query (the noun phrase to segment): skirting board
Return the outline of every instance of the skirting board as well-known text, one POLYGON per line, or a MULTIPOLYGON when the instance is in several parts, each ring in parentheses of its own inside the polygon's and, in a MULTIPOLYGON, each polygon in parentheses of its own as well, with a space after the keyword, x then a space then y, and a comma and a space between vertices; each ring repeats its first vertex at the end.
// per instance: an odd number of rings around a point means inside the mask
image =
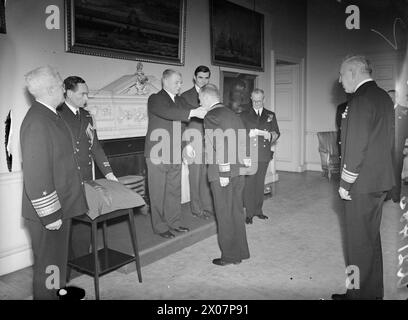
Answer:
POLYGON ((306 166, 306 170, 309 171, 315 171, 322 172, 322 170, 321 163, 307 163, 306 166))
POLYGON ((22 246, 22 247, 11 250, 7 252, 3 252, 0 257, 0 276, 3 275, 14 272, 32 265, 33 261, 31 247, 26 245, 22 246))

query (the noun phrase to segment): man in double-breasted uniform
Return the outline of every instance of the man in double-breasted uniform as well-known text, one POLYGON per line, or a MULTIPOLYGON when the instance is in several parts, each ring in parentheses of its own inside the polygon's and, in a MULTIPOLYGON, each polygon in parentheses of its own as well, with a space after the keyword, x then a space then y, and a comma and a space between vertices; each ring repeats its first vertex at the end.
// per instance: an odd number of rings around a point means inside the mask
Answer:
MULTIPOLYGON (((94 161, 102 173, 107 179, 117 181, 117 179, 113 173, 109 162, 99 141, 94 123, 92 117, 88 111, 84 109, 85 105, 88 100, 88 88, 84 80, 77 76, 71 76, 64 79, 65 97, 65 102, 56 109, 66 124, 70 131, 77 165, 81 173, 82 182, 93 180, 92 160, 94 161)), ((72 228, 72 245, 73 253, 75 257, 81 256, 89 252, 90 238, 89 226, 79 223, 73 223, 72 228)), ((105 190, 99 189, 103 194, 105 190)))
POLYGON ((264 194, 264 184, 266 172, 270 161, 273 157, 272 145, 276 142, 280 135, 275 113, 264 108, 264 93, 262 89, 255 89, 251 95, 252 106, 246 111, 241 114, 241 118, 248 132, 247 148, 250 148, 251 160, 251 165, 248 171, 249 174, 245 177, 244 200, 244 205, 246 209, 246 223, 251 225, 254 215, 261 219, 269 219, 263 213, 262 209, 264 194))
POLYGON ((88 210, 81 174, 75 162, 72 141, 68 128, 56 111, 57 106, 64 101, 63 93, 62 80, 56 71, 49 67, 41 67, 30 72, 25 76, 27 85, 29 91, 36 99, 24 118, 20 131, 24 186, 22 206, 22 213, 30 235, 34 260, 33 271, 33 299, 58 299, 57 290, 65 286, 68 254, 68 241, 71 218, 80 215, 85 214, 88 210))
POLYGON ((113 173, 109 162, 101 145, 100 144, 92 117, 88 111, 84 109, 85 105, 88 100, 88 88, 85 82, 82 78, 75 76, 71 76, 64 79, 65 95, 65 101, 57 110, 63 119, 68 125, 71 131, 76 156, 81 172, 83 180, 88 181, 93 179, 92 168, 92 160, 94 160, 99 169, 106 178, 111 180, 118 181, 113 173))
POLYGON ((367 59, 362 56, 350 56, 343 61, 340 71, 340 81, 347 93, 354 93, 352 98, 342 115, 342 141, 341 175, 339 193, 345 204, 345 220, 344 224, 345 232, 345 252, 346 272, 350 277, 346 283, 347 290, 345 294, 335 294, 331 297, 336 300, 353 299, 382 299, 384 294, 383 283, 383 271, 380 229, 383 205, 387 192, 395 185, 395 177, 393 167, 394 121, 393 104, 388 94, 378 86, 371 77, 371 68, 367 59))
POLYGON ((215 85, 209 84, 200 89, 200 104, 209 111, 204 119, 206 160, 208 164, 208 177, 214 199, 214 204, 217 224, 218 240, 221 251, 221 257, 213 260, 214 265, 224 266, 231 264, 238 264, 244 259, 249 259, 249 251, 246 234, 242 196, 244 185, 244 178, 242 168, 245 163, 246 149, 245 151, 246 132, 245 127, 238 115, 230 109, 221 104, 219 92, 215 85))

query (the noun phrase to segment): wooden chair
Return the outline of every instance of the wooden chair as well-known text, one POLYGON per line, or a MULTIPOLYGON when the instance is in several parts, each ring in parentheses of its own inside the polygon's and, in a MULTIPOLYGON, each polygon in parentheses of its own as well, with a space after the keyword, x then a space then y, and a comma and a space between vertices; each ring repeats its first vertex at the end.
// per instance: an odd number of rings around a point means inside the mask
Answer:
MULTIPOLYGON (((84 223, 91 226, 91 239, 92 253, 71 259, 68 259, 67 278, 67 282, 69 282, 71 269, 72 268, 80 272, 94 277, 95 293, 96 300, 99 300, 99 277, 109 273, 131 262, 135 261, 140 284, 142 279, 140 262, 135 225, 133 208, 118 210, 99 216, 93 220, 86 214, 72 218, 73 221, 84 223), (127 215, 134 256, 108 248, 107 229, 107 223, 115 218, 127 215), (98 224, 102 224, 103 228, 102 231, 104 247, 98 251, 97 236, 98 224)), ((71 247, 72 237, 72 227, 69 237, 69 244, 71 247)))
POLYGON ((340 159, 337 139, 338 135, 337 131, 329 131, 325 132, 318 132, 317 135, 319 142, 319 152, 321 157, 321 161, 323 173, 323 176, 327 176, 330 181, 333 174, 338 174, 340 171, 340 159))

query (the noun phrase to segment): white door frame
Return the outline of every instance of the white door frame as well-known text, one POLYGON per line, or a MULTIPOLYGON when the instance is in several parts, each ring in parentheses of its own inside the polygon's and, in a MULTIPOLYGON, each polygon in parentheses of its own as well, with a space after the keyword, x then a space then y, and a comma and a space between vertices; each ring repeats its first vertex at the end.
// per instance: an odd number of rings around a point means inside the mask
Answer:
MULTIPOLYGON (((298 172, 302 172, 306 170, 305 159, 305 123, 306 119, 305 108, 306 103, 305 88, 305 59, 300 57, 296 57, 278 54, 271 50, 271 99, 273 111, 275 111, 276 107, 275 94, 275 66, 276 60, 281 60, 293 63, 299 65, 299 96, 300 122, 300 127, 299 134, 298 138, 300 142, 299 144, 300 148, 299 157, 299 165, 297 169, 298 172)), ((275 159, 273 162, 273 171, 276 175, 275 164, 275 159)), ((279 126, 279 115, 277 115, 278 123, 279 126)))

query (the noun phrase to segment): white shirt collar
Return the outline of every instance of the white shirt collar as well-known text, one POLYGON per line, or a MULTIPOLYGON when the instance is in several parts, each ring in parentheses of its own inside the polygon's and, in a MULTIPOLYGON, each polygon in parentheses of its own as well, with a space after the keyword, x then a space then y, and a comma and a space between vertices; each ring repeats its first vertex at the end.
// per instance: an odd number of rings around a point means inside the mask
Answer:
POLYGON ((259 114, 260 111, 260 114, 262 114, 263 108, 262 106, 261 108, 257 109, 253 108, 256 114, 259 114))
POLYGON ((355 92, 357 91, 359 87, 360 87, 364 84, 370 81, 375 81, 371 78, 364 80, 359 83, 356 87, 354 91, 355 92))
POLYGON ((195 84, 194 86, 198 94, 200 91, 200 87, 195 84))
POLYGON ((173 101, 174 103, 175 101, 175 95, 171 93, 165 89, 164 89, 171 98, 173 101))
POLYGON ((74 107, 66 101, 65 102, 65 103, 72 112, 74 115, 75 115, 78 110, 79 112, 79 108, 76 108, 74 107))
POLYGON ((56 109, 45 103, 37 99, 35 100, 40 103, 49 109, 54 113, 57 114, 56 109))
POLYGON ((208 109, 209 110, 211 110, 215 105, 220 104, 220 102, 216 102, 212 104, 208 109))

